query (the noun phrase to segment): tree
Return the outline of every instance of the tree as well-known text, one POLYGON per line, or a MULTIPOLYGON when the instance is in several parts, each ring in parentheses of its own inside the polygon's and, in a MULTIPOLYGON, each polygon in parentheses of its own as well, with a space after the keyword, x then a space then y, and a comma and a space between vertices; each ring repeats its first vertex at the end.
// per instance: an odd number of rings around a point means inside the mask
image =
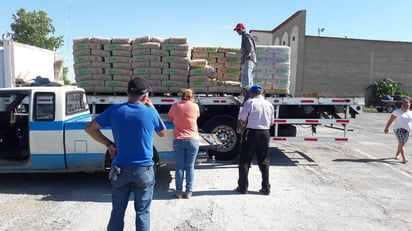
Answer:
POLYGON ((24 8, 20 8, 12 17, 14 21, 11 25, 12 33, 10 33, 13 40, 19 42, 43 48, 51 50, 55 50, 63 45, 63 36, 56 37, 52 36, 48 37, 50 34, 54 34, 55 28, 52 24, 52 20, 48 17, 46 12, 41 10, 39 11, 27 12, 24 8))
POLYGON ((372 95, 375 99, 380 100, 386 95, 392 96, 399 95, 408 95, 408 93, 401 90, 400 88, 402 84, 389 78, 385 78, 382 80, 377 80, 371 85, 366 88, 372 90, 372 95))

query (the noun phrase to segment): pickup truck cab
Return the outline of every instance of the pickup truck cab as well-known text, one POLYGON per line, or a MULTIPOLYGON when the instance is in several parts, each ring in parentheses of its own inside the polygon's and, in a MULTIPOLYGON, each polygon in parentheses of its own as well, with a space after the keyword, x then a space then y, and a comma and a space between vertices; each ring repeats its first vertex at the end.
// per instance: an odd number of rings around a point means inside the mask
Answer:
POLYGON ((385 97, 385 98, 381 100, 373 101, 370 104, 370 106, 376 107, 377 111, 380 112, 384 112, 391 113, 395 110, 401 107, 403 101, 406 100, 411 101, 411 99, 409 96, 395 95, 397 96, 389 97, 385 97))
MULTIPOLYGON (((84 90, 74 86, 63 86, 53 87, 29 87, 7 88, 0 89, 0 172, 68 172, 84 171, 86 172, 103 171, 110 168, 111 161, 105 146, 93 140, 84 130, 87 124, 92 120, 94 115, 90 114, 89 108, 84 90)), ((154 160, 156 164, 174 162, 173 141, 173 124, 165 123, 168 131, 165 137, 160 138, 154 135, 154 160)), ((109 127, 101 130, 107 137, 112 138, 112 133, 109 127)), ((201 146, 209 145, 201 139, 201 146)), ((207 153, 199 153, 205 155, 207 153)))

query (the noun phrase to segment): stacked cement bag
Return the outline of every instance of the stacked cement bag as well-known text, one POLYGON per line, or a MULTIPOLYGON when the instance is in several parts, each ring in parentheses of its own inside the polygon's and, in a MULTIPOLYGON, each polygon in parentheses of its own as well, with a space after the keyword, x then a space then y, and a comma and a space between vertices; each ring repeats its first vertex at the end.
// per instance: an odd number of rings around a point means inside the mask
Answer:
POLYGON ((240 93, 241 91, 240 74, 241 76, 241 61, 240 48, 224 47, 219 47, 217 54, 217 62, 221 65, 218 69, 218 73, 220 82, 219 85, 225 86, 225 93, 240 93))
POLYGON ((177 93, 183 88, 188 88, 188 80, 190 64, 190 49, 188 39, 184 37, 172 37, 164 40, 161 47, 162 53, 162 62, 169 66, 166 68, 162 68, 162 74, 168 76, 168 80, 163 80, 161 83, 162 90, 161 88, 159 92, 177 93))
POLYGON ((189 87, 193 89, 195 92, 200 93, 205 93, 212 92, 211 88, 216 86, 216 80, 217 74, 215 70, 212 66, 208 65, 208 61, 205 59, 191 59, 190 64, 189 87))
POLYGON ((266 94, 289 94, 290 78, 290 48, 285 46, 257 46, 257 66, 255 70, 254 84, 258 84, 262 86, 266 94))
MULTIPOLYGON (((202 87, 204 92, 206 89, 208 93, 240 93, 241 89, 239 80, 240 72, 240 61, 239 48, 230 48, 207 46, 195 46, 192 50, 192 59, 203 59, 208 61, 208 65, 214 68, 216 72, 216 81, 212 83, 208 82, 204 83, 204 85, 198 87, 202 87), (203 87, 208 86, 207 89, 203 87)), ((194 71, 191 70, 191 75, 189 78, 189 85, 192 79, 191 76, 194 71)), ((201 72, 198 69, 197 72, 201 72)), ((201 83, 197 83, 198 85, 201 83)))
POLYGON ((144 36, 146 37, 142 37, 134 39, 132 43, 132 67, 134 76, 138 76, 146 79, 151 86, 154 92, 160 91, 161 87, 161 81, 169 80, 167 75, 162 75, 162 68, 168 68, 168 64, 162 62, 162 53, 161 46, 164 39, 155 37, 144 36))
POLYGON ((103 47, 104 43, 110 42, 107 40, 97 41, 87 37, 83 38, 78 38, 73 41, 73 46, 74 68, 76 79, 77 84, 88 92, 94 92, 96 86, 105 86, 105 81, 103 77, 105 67, 107 66, 104 61, 104 57, 110 55, 109 53, 103 51, 103 47))
POLYGON ((105 63, 109 65, 105 70, 105 75, 113 77, 110 81, 109 79, 105 80, 105 87, 95 87, 95 92, 106 93, 118 92, 119 93, 127 93, 127 85, 133 74, 131 68, 132 52, 132 48, 129 38, 112 38, 110 44, 104 44, 104 51, 108 51, 111 55, 105 58, 105 63))

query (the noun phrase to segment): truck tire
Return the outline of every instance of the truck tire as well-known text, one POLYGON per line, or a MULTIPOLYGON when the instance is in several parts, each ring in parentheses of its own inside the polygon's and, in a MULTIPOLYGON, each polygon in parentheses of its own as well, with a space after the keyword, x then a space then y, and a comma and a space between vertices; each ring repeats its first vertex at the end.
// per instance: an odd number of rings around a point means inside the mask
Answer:
POLYGON ((280 125, 279 128, 278 132, 278 136, 283 137, 296 137, 297 131, 296 126, 289 124, 283 124, 285 125, 280 125))
POLYGON ((387 113, 391 113, 395 110, 395 106, 393 105, 387 105, 385 108, 385 109, 387 113))
POLYGON ((209 156, 214 156, 215 159, 220 160, 228 160, 232 159, 239 153, 240 143, 240 135, 236 132, 237 124, 237 120, 233 117, 226 115, 222 115, 220 116, 216 116, 212 118, 208 121, 205 124, 202 128, 206 133, 212 133, 219 137, 222 144, 217 147, 216 150, 209 150, 209 156))

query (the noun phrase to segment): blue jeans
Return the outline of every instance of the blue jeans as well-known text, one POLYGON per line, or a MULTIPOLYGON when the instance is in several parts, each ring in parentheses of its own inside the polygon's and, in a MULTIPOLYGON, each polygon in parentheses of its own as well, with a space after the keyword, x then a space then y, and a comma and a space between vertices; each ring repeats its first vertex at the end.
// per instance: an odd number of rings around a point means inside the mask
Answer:
POLYGON ((174 150, 176 158, 175 184, 176 188, 176 194, 182 194, 183 188, 183 182, 184 174, 186 171, 186 194, 191 194, 192 193, 194 178, 194 166, 196 158, 198 153, 199 147, 199 140, 187 139, 174 139, 174 150))
POLYGON ((253 79, 255 64, 252 60, 248 59, 246 59, 243 65, 242 78, 242 88, 244 88, 247 86, 252 86, 253 84, 253 79))
POLYGON ((107 229, 110 230, 123 230, 124 224, 124 217, 128 202, 130 193, 134 192, 134 206, 136 214, 136 220, 135 222, 136 230, 150 231, 150 209, 155 181, 154 171, 152 166, 147 167, 143 166, 131 165, 121 167, 121 172, 117 175, 117 179, 111 179, 112 187, 112 208, 110 220, 107 229))

